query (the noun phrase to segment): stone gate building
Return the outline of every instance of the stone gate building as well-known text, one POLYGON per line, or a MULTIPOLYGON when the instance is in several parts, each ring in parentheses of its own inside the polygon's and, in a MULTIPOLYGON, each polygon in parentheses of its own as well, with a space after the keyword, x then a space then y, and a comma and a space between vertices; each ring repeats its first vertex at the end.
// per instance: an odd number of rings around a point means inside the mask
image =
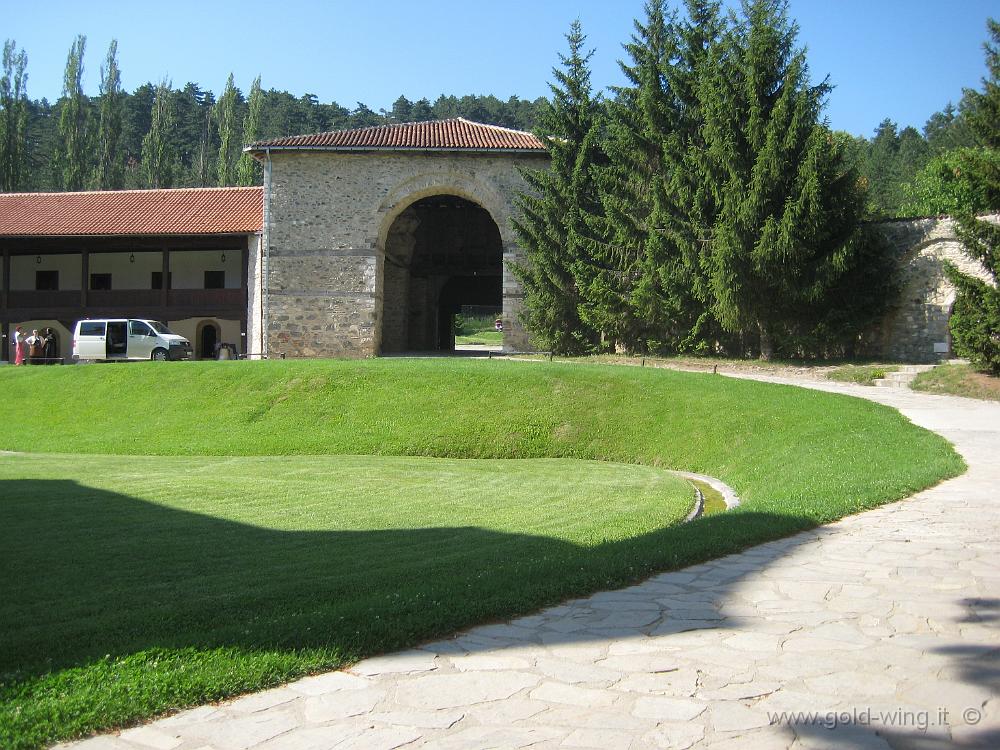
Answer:
POLYGON ((543 143, 532 134, 460 119, 385 126, 283 138, 255 144, 247 149, 265 165, 263 250, 252 273, 257 283, 250 316, 252 334, 262 351, 297 356, 371 356, 393 352, 450 349, 453 345, 452 318, 462 305, 486 305, 502 309, 504 349, 527 349, 528 339, 518 317, 522 297, 509 268, 520 256, 511 224, 516 194, 528 188, 518 169, 546 168, 548 156, 543 143))

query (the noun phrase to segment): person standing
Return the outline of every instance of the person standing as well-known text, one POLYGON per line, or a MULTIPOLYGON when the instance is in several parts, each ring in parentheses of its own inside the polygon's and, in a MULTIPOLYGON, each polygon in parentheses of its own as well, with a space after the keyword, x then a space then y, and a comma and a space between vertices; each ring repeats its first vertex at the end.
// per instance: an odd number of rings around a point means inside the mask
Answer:
POLYGON ((31 335, 26 340, 28 359, 28 364, 33 365, 41 364, 44 354, 44 346, 42 338, 37 329, 33 329, 31 335))
POLYGON ((49 327, 44 330, 43 345, 43 349, 44 363, 50 365, 55 364, 58 359, 58 354, 56 338, 53 328, 49 327))
POLYGON ((15 329, 13 338, 14 350, 14 365, 22 365, 25 363, 26 351, 26 346, 21 326, 16 326, 15 329))

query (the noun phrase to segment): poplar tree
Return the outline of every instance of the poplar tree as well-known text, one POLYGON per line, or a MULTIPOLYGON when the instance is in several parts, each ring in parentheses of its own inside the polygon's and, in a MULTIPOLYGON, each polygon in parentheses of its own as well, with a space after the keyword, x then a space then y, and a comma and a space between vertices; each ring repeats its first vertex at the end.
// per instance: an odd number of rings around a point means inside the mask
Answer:
POLYGON ((28 116, 27 96, 26 92, 27 80, 26 68, 27 57, 23 49, 17 51, 15 40, 6 40, 2 54, 3 75, 0 79, 0 191, 7 192, 17 191, 21 187, 22 173, 25 162, 25 145, 28 116))
POLYGON ((206 92, 199 103, 200 109, 200 122, 198 148, 197 169, 198 181, 202 187, 207 187, 213 176, 211 165, 213 126, 213 119, 215 108, 215 101, 211 92, 206 92))
POLYGON ((86 41, 86 37, 80 34, 74 41, 68 54, 64 76, 63 97, 59 123, 59 136, 60 146, 56 161, 58 165, 63 190, 76 191, 84 189, 90 171, 88 167, 89 158, 88 143, 89 111, 88 104, 82 90, 83 63, 86 41))
POLYGON ((238 155, 238 144, 236 132, 236 115, 237 91, 234 82, 234 75, 230 73, 222 94, 216 106, 216 117, 219 131, 220 145, 217 166, 218 182, 219 186, 229 186, 235 184, 236 174, 235 168, 238 155))
MULTIPOLYGON (((263 93, 261 87, 261 79, 259 75, 254 81, 251 88, 248 103, 248 109, 243 125, 243 144, 248 145, 258 140, 260 134, 261 114, 263 103, 263 93)), ((243 186, 252 186, 261 183, 261 171, 259 163, 246 152, 242 152, 237 165, 237 175, 236 184, 243 186)))
POLYGON ((559 55, 562 68, 552 69, 556 83, 551 83, 552 101, 541 108, 537 134, 547 145, 551 159, 550 168, 545 170, 521 169, 522 174, 534 192, 518 194, 517 202, 520 213, 513 223, 526 254, 525 262, 510 267, 520 281, 525 294, 525 306, 521 319, 542 345, 559 354, 579 353, 591 350, 597 341, 596 331, 581 320, 579 312, 580 296, 575 275, 589 262, 584 250, 586 230, 582 212, 596 206, 597 198, 590 169, 599 157, 594 135, 601 101, 592 95, 589 64, 593 51, 584 52, 585 36, 577 19, 566 36, 569 46, 569 56, 559 55))
POLYGON ((706 228, 710 232, 703 263, 710 280, 713 313, 729 333, 756 335, 761 358, 771 359, 777 342, 828 335, 847 339, 882 311, 886 297, 871 291, 891 278, 887 256, 871 238, 858 235, 865 200, 856 175, 846 167, 839 143, 819 120, 830 86, 826 80, 811 86, 804 51, 795 47, 797 27, 787 19, 786 3, 781 0, 754 0, 744 6, 745 19, 727 32, 724 44, 712 56, 700 85, 708 166, 720 187, 717 214, 706 228), (845 297, 833 298, 849 277, 858 286, 845 297), (837 331, 827 321, 852 322, 854 330, 837 331))
POLYGON ((175 122, 171 84, 164 79, 156 88, 151 114, 151 123, 149 131, 143 139, 141 171, 146 185, 150 188, 168 188, 172 186, 177 158, 171 136, 174 130, 175 122))
MULTIPOLYGON (((992 222, 978 219, 969 211, 958 215, 958 233, 968 256, 979 261, 992 276, 992 283, 964 273, 950 263, 945 270, 958 291, 950 322, 954 348, 957 353, 969 359, 976 368, 1000 375, 1000 247, 1000 226, 992 222)), ((982 158, 973 161, 966 178, 972 180, 980 192, 991 197, 990 211, 1000 209, 1000 159, 997 154, 1000 149, 1000 23, 991 18, 987 23, 991 41, 984 45, 989 76, 983 79, 983 92, 971 92, 967 121, 982 150, 982 158)))
POLYGON ((124 174, 120 145, 123 123, 124 95, 121 89, 121 80, 117 57, 117 40, 113 39, 110 43, 105 61, 101 68, 100 101, 100 117, 98 129, 98 161, 93 180, 94 187, 99 190, 118 189, 123 188, 124 174))

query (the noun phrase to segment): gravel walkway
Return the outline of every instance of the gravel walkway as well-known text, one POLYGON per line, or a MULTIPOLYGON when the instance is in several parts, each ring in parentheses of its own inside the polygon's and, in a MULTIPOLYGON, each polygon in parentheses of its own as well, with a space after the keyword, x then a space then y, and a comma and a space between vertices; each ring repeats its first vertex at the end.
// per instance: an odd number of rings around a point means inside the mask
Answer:
POLYGON ((478 628, 420 649, 364 661, 347 672, 328 673, 215 706, 198 707, 116 735, 99 736, 73 746, 90 750, 308 750, 360 748, 696 748, 905 748, 1000 747, 1000 404, 888 389, 755 377, 861 396, 885 403, 952 441, 971 467, 964 475, 901 502, 719 560, 659 576, 631 588, 596 594, 505 624, 478 628))

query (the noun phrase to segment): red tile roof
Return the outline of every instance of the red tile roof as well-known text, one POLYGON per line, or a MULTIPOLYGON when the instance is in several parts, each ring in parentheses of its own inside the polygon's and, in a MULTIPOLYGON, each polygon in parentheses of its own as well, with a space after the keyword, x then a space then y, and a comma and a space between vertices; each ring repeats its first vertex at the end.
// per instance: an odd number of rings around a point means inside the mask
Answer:
POLYGON ((286 137, 255 143, 245 149, 251 152, 262 152, 266 149, 279 150, 421 150, 546 152, 544 144, 531 133, 456 118, 447 120, 387 125, 286 137))
POLYGON ((245 234, 261 231, 263 220, 263 189, 259 187, 229 187, 58 193, 24 193, 0 194, 0 236, 31 236, 245 234))

